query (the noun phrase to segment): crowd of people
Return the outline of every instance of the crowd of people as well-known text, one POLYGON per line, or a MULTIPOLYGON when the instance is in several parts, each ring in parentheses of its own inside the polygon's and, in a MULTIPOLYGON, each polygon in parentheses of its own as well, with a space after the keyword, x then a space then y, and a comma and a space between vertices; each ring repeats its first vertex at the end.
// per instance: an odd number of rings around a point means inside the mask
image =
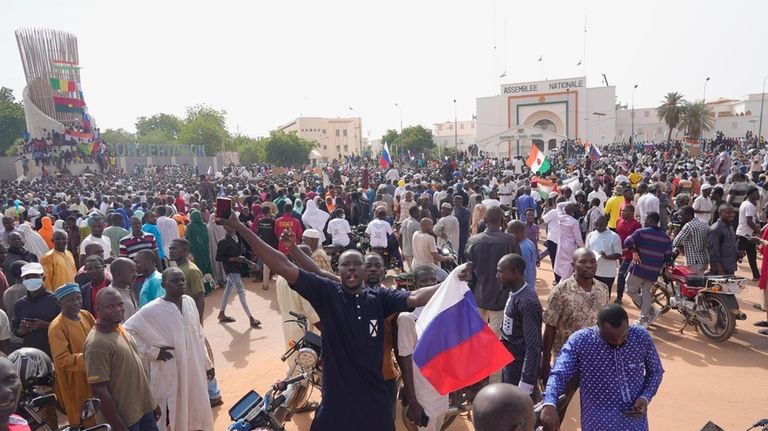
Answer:
POLYGON ((54 167, 61 171, 65 171, 69 165, 79 163, 96 164, 99 168, 99 172, 104 173, 110 166, 114 166, 114 156, 108 143, 101 138, 99 129, 70 126, 64 129, 62 134, 55 130, 44 130, 40 136, 32 137, 26 131, 17 147, 17 154, 23 165, 24 175, 28 175, 31 161, 46 172, 45 167, 54 167))
MULTIPOLYGON (((468 282, 480 315, 514 357, 477 396, 474 418, 476 430, 533 429, 532 403, 544 402, 541 419, 546 429, 557 429, 576 390, 580 389, 582 430, 647 430, 647 411, 665 372, 647 328, 660 316, 649 292, 664 266, 681 253, 693 273, 733 274, 746 256, 754 279, 765 292, 768 270, 758 265, 758 252, 767 252, 768 152, 739 140, 712 142, 711 151, 693 157, 683 145, 610 145, 596 158, 583 149, 550 153, 551 172, 533 173, 520 160, 479 157, 476 151, 441 160, 405 159, 385 170, 366 159, 335 161, 324 167, 280 168, 265 165, 231 166, 207 176, 186 167, 169 166, 135 172, 74 177, 67 174, 1 184, 0 273, 0 350, 7 354, 29 347, 46 353, 57 373, 54 389, 69 423, 78 423, 82 402, 93 395, 101 400, 101 416, 116 430, 213 430, 212 408, 223 404, 201 318, 213 289, 224 289, 217 317, 223 324, 237 324, 226 311, 230 296, 236 293, 252 328, 262 326, 246 301, 247 280, 276 291, 281 314, 303 313, 323 336, 323 394, 312 429, 393 429, 399 379, 407 418, 421 429, 439 430, 449 405, 421 373, 413 357, 419 314, 447 274, 442 264, 456 259, 462 279, 468 282), (414 291, 393 290, 384 283, 390 264, 395 272, 412 272, 414 291), (540 265, 551 265, 555 279, 545 304, 536 295, 540 265), (231 198, 232 217, 216 219, 216 198, 231 198), (640 305, 640 320, 629 322, 624 293, 640 305), (437 252, 449 243, 456 257, 437 252), (362 242, 370 243, 370 250, 358 250, 362 242)), ((282 327, 286 346, 301 336, 293 324, 282 327)), ((768 336, 768 321, 758 321, 758 332, 768 336)), ((47 419, 52 426, 60 422, 54 411, 47 419)), ((0 359, 0 375, 7 365, 0 359)))

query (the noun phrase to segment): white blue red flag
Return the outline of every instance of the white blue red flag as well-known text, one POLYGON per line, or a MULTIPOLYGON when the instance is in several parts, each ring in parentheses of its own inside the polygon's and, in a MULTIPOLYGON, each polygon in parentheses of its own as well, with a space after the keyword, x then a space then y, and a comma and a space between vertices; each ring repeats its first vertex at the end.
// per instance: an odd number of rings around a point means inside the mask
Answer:
POLYGON ((386 169, 393 164, 392 163, 391 157, 387 143, 384 143, 379 161, 380 166, 384 169, 386 169))
POLYGON ((458 276, 464 265, 454 270, 441 285, 421 313, 416 323, 418 341, 413 353, 413 360, 424 376, 440 394, 444 395, 478 382, 513 361, 513 356, 480 316, 473 294, 466 283, 459 280, 458 276))
POLYGON ((589 155, 590 157, 593 161, 598 159, 601 157, 601 153, 597 147, 593 144, 590 146, 589 155))

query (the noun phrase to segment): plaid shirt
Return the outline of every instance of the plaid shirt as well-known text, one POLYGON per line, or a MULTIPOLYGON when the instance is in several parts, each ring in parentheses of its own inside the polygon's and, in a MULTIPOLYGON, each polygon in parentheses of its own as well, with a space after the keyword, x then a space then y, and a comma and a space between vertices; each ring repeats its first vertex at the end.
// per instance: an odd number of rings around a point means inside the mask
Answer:
POLYGON ((673 241, 673 247, 682 247, 686 258, 686 265, 690 266, 709 262, 708 241, 708 235, 710 228, 708 224, 695 217, 684 225, 673 241))

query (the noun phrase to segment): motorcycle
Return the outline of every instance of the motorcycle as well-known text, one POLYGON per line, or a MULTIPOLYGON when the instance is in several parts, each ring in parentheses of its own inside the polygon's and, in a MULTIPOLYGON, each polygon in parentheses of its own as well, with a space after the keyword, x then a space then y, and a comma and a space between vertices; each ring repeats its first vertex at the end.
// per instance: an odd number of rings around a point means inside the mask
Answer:
POLYGON ((449 240, 445 240, 445 242, 437 248, 438 254, 442 257, 451 257, 454 259, 450 260, 444 261, 440 263, 442 269, 449 273, 458 266, 457 260, 457 256, 453 248, 452 244, 449 240))
POLYGON ((292 359, 286 378, 272 386, 263 397, 252 390, 244 396, 230 409, 229 414, 233 422, 228 429, 233 431, 266 430, 284 430, 283 425, 290 420, 300 407, 305 406, 311 395, 313 387, 321 388, 322 378, 322 365, 321 361, 322 341, 320 336, 308 330, 309 324, 307 317, 298 313, 288 312, 296 319, 285 321, 295 323, 303 329, 304 333, 301 339, 293 343, 287 351, 281 356, 281 360, 285 362, 292 359))
POLYGON ((680 333, 690 324, 712 341, 721 342, 727 340, 734 333, 736 326, 736 320, 746 320, 746 314, 740 311, 736 295, 742 291, 745 278, 731 275, 697 275, 688 267, 671 264, 666 266, 662 271, 661 280, 654 285, 651 292, 655 303, 660 305, 662 313, 674 308, 685 317, 685 321, 680 333))
POLYGON ((100 400, 96 398, 90 398, 85 401, 82 408, 80 418, 80 423, 75 425, 70 425, 62 429, 61 431, 111 431, 111 426, 108 424, 100 424, 90 428, 85 428, 85 421, 96 416, 100 406, 100 400))

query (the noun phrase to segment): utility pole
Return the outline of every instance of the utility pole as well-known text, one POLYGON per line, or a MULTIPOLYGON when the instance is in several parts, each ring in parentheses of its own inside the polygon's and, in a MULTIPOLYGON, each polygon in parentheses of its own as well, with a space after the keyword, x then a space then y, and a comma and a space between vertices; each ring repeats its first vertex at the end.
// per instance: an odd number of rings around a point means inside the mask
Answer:
POLYGON ((631 121, 631 136, 630 140, 631 144, 635 144, 634 124, 635 118, 635 114, 634 99, 635 91, 639 85, 635 84, 633 88, 632 95, 631 121))
POLYGON ((762 134, 763 112, 765 90, 766 80, 768 80, 768 74, 764 79, 763 81, 761 97, 761 103, 760 116, 759 121, 758 134, 757 138, 759 144, 762 134))
POLYGON ((458 151, 458 139, 457 134, 458 136, 457 119, 457 100, 453 98, 455 112, 454 125, 455 145, 455 149, 457 153, 458 151))

